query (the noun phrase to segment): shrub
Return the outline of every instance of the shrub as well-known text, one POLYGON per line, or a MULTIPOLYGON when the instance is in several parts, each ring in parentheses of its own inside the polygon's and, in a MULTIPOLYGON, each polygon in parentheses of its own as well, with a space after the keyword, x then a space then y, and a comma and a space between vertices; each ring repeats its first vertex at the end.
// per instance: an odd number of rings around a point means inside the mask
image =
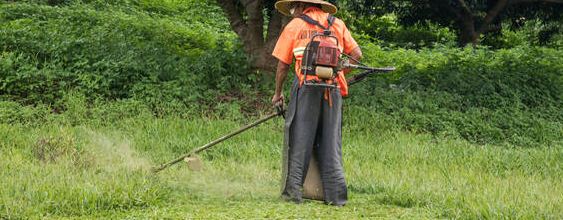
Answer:
POLYGON ((407 50, 389 50, 369 44, 364 53, 371 63, 376 66, 395 64, 400 69, 394 73, 365 82, 352 88, 350 102, 354 105, 358 105, 393 118, 406 129, 464 138, 473 142, 482 144, 493 143, 508 143, 524 146, 548 145, 557 142, 563 134, 562 129, 563 113, 555 109, 562 109, 563 80, 561 51, 546 48, 522 47, 493 51, 486 48, 470 49, 453 49, 449 48, 423 49, 418 52, 407 50))
POLYGON ((234 34, 224 30, 218 31, 227 24, 226 19, 211 16, 203 18, 203 13, 219 9, 210 5, 203 6, 202 1, 165 1, 157 4, 151 1, 136 1, 136 7, 123 3, 99 0, 85 4, 75 3, 57 7, 43 5, 19 3, 3 5, 0 11, 0 51, 0 76, 2 80, 0 96, 26 104, 44 103, 57 105, 67 92, 76 91, 85 95, 91 103, 95 99, 118 99, 135 98, 152 103, 176 100, 184 105, 195 105, 196 101, 204 100, 213 95, 203 94, 208 91, 222 92, 235 87, 243 87, 248 80, 245 55, 241 51, 234 34), (197 9, 188 10, 190 4, 194 4, 203 10, 195 13, 194 20, 189 15, 197 9), (176 18, 176 13, 181 14, 176 18))
MULTIPOLYGON (((178 1, 120 1, 93 0, 65 2, 50 7, 45 1, 29 1, 0 5, 0 98, 6 102, 0 103, 0 119, 8 123, 30 123, 35 114, 47 115, 50 107, 56 113, 64 112, 61 121, 74 125, 108 115, 108 119, 97 120, 102 124, 121 117, 132 117, 138 114, 162 116, 172 115, 185 117, 195 112, 231 118, 245 109, 256 110, 260 103, 266 103, 273 85, 251 72, 241 46, 220 9, 207 1, 182 0, 178 1), (39 106, 37 113, 28 106, 39 106)), ((385 114, 387 121, 408 130, 464 138, 477 143, 511 143, 524 146, 549 144, 561 138, 563 86, 563 54, 561 50, 532 46, 519 46, 508 49, 492 50, 488 48, 454 48, 447 42, 454 42, 454 37, 450 30, 427 24, 407 28, 398 26, 392 14, 380 17, 367 17, 350 22, 353 27, 381 34, 382 38, 393 39, 394 44, 384 39, 380 46, 373 43, 372 33, 360 33, 357 37, 364 53, 364 61, 373 66, 397 66, 397 71, 360 84, 352 88, 349 103, 377 114, 385 114), (416 50, 401 48, 395 45, 416 48, 416 50)))
POLYGON ((421 23, 411 26, 403 26, 399 24, 396 15, 392 14, 387 14, 380 16, 374 15, 358 16, 345 11, 340 14, 350 27, 353 33, 365 36, 373 42, 377 42, 381 45, 395 47, 418 49, 425 47, 430 47, 436 44, 441 44, 453 46, 456 45, 457 37, 453 31, 448 28, 442 27, 431 22, 421 23))

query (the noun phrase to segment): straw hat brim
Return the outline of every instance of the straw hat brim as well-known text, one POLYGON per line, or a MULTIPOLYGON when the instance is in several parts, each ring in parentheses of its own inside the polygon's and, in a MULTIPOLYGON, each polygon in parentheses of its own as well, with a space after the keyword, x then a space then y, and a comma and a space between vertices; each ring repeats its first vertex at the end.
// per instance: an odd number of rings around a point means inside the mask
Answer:
POLYGON ((316 4, 321 5, 321 9, 326 12, 330 14, 335 14, 337 11, 337 7, 334 5, 328 2, 320 0, 282 0, 275 3, 275 8, 281 13, 287 16, 291 15, 290 14, 290 4, 294 2, 300 2, 316 4))

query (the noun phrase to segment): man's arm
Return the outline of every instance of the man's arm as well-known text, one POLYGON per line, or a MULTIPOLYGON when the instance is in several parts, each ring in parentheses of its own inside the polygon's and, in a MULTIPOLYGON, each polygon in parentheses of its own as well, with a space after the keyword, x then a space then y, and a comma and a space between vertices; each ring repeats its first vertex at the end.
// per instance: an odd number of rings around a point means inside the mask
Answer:
POLYGON ((276 76, 276 80, 275 85, 276 83, 275 93, 273 97, 272 98, 272 104, 276 106, 278 105, 282 105, 284 100, 283 94, 283 86, 287 76, 290 66, 289 64, 286 64, 280 61, 279 60, 277 67, 276 76))
MULTIPOLYGON (((352 58, 359 61, 362 57, 362 55, 363 55, 361 50, 360 47, 355 47, 357 48, 353 49, 350 55, 352 58)), ((353 69, 349 68, 347 68, 343 70, 344 72, 344 74, 348 74, 353 69)), ((352 64, 356 64, 358 63, 351 59, 348 61, 352 64)))

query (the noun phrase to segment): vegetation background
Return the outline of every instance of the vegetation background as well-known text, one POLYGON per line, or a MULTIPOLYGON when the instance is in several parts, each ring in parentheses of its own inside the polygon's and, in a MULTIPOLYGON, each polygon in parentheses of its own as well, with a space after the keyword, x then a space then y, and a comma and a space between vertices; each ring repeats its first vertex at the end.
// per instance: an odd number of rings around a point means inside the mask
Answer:
MULTIPOLYGON (((362 47, 365 63, 375 66, 396 66, 398 70, 391 74, 373 77, 353 87, 344 107, 344 160, 351 202, 340 210, 313 202, 298 206, 280 201, 278 195, 283 120, 277 119, 231 140, 201 155, 205 162, 205 172, 194 173, 179 165, 158 175, 149 174, 149 169, 233 130, 271 111, 269 102, 273 89, 272 75, 256 68, 241 38, 232 29, 220 3, 210 0, 107 0, 9 1, 0 1, 0 180, 0 218, 237 218, 375 218, 562 219, 563 105, 563 31, 559 17, 529 16, 515 26, 507 18, 503 29, 487 35, 476 45, 460 46, 460 32, 451 25, 429 18, 416 22, 405 22, 404 6, 359 8, 361 1, 338 1, 341 10, 336 16, 343 18, 362 47)), ((549 10, 536 10, 548 14, 561 6, 550 6, 549 10)))

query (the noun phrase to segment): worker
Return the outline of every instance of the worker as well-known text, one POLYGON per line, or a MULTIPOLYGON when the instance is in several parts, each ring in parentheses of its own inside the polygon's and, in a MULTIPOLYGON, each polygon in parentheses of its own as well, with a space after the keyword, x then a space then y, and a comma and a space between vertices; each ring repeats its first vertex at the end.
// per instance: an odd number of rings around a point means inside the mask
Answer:
POLYGON ((293 18, 284 28, 273 51, 272 55, 279 60, 276 72, 275 93, 271 100, 273 105, 280 106, 284 104, 283 87, 291 64, 295 61, 295 78, 291 91, 291 96, 286 115, 283 156, 282 177, 282 198, 297 203, 303 202, 303 186, 310 160, 312 156, 317 157, 323 192, 323 199, 326 204, 341 206, 345 205, 347 201, 347 188, 345 180, 342 157, 341 123, 342 97, 347 95, 347 84, 344 75, 350 70, 338 71, 334 79, 329 82, 335 84, 335 88, 323 86, 306 86, 307 82, 323 82, 316 75, 308 75, 304 77, 301 67, 305 46, 310 43, 312 35, 328 29, 338 39, 338 50, 357 60, 361 58, 362 53, 343 21, 333 16, 337 11, 337 7, 329 2, 318 0, 282 0, 275 3, 275 7, 279 12, 293 18))

